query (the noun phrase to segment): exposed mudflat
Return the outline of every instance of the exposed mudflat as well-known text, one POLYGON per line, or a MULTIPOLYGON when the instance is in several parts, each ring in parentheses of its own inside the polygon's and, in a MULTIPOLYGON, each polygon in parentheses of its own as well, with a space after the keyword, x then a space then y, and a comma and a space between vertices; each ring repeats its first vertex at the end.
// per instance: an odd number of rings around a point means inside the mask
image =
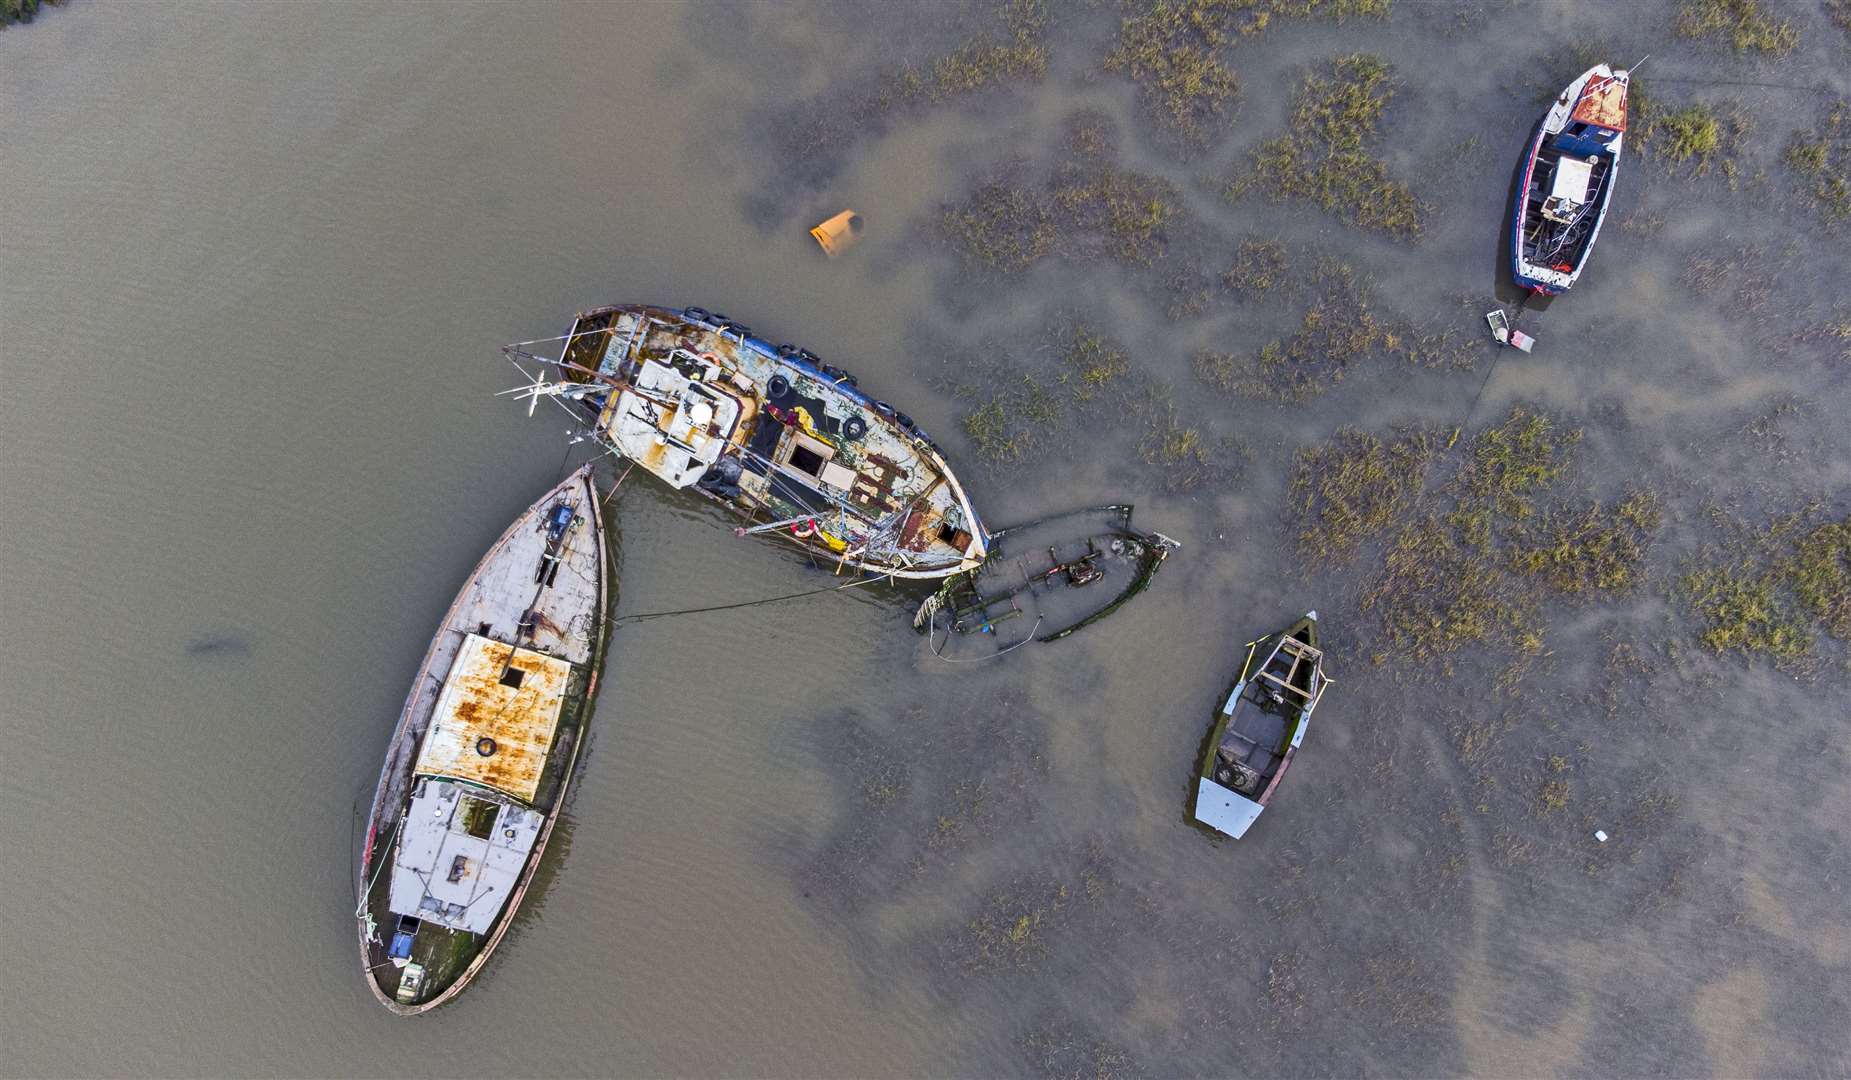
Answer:
MULTIPOLYGON (((75 0, 0 35, 4 377, 0 409, 8 806, 0 1071, 25 1075, 1842 1075, 1851 1069, 1851 612, 1843 522, 1851 512, 1851 306, 1844 298, 1851 40, 1842 3, 1762 3, 1734 35, 1702 3, 1586 4, 1267 3, 1178 30, 1111 2, 390 8, 340 18, 314 7, 125 9, 75 0), (944 665, 909 628, 920 590, 879 588, 620 627, 576 792, 522 918, 475 989, 427 1018, 395 1021, 364 992, 351 949, 352 824, 430 630, 481 551, 562 469, 564 415, 525 420, 495 345, 565 331, 573 311, 617 300, 706 305, 845 367, 936 436, 994 526, 1080 503, 1136 502, 1138 523, 1183 541, 1145 595, 1069 640, 982 664, 944 665), (1536 352, 1494 349, 1482 314, 1514 305, 1502 236, 1519 155, 1549 97, 1591 63, 1650 55, 1612 215, 1580 285, 1518 317, 1536 352), (1268 814, 1238 843, 1196 829, 1186 814, 1202 739, 1248 640, 1317 608, 1333 686, 1268 814), (846 206, 869 223, 853 252, 825 261, 804 230, 846 206)), ((795 593, 835 580, 774 543, 735 539, 721 510, 635 475, 613 500, 626 616, 795 593)))

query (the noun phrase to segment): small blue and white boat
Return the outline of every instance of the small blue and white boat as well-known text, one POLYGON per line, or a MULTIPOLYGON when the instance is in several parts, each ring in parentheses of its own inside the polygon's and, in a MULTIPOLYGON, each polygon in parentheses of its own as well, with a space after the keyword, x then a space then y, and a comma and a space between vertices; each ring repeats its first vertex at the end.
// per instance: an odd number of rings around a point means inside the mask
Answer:
POLYGON ((1550 107, 1528 149, 1521 188, 1512 213, 1512 271, 1516 282, 1540 295, 1560 295, 1576 282, 1595 243, 1613 195, 1627 122, 1627 96, 1630 73, 1601 63, 1572 81, 1550 107))

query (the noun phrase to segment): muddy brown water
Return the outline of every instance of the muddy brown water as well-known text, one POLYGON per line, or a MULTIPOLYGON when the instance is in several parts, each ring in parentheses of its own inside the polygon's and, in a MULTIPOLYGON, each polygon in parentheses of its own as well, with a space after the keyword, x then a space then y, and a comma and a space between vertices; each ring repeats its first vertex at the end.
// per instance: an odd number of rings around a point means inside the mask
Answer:
MULTIPOLYGON (((1806 679, 1695 652, 1688 618, 1664 590, 1682 556, 1713 537, 1706 499, 1755 519, 1819 498, 1843 514, 1851 469, 1844 360, 1816 344, 1781 344, 1842 306, 1843 246, 1797 206, 1777 160, 1788 134, 1848 87, 1842 34, 1801 4, 1802 48, 1776 64, 1667 39, 1670 7, 1406 5, 1387 22, 1288 23, 1228 53, 1247 87, 1226 136, 1188 162, 1144 128, 1128 85, 1091 75, 1114 13, 1086 6, 1056 21, 1043 84, 876 123, 824 154, 792 146, 780 117, 820 115, 871 73, 947 50, 986 11, 868 6, 122 7, 78 1, 0 36, 0 312, 7 849, 0 1072, 19 1075, 1842 1074, 1851 1068, 1851 803, 1843 649, 1806 679), (562 467, 563 416, 522 417, 494 345, 559 332, 574 309, 617 300, 707 304, 843 364, 945 441, 994 524, 1097 498, 1138 502, 1138 521, 1184 541, 1148 596, 1063 644, 964 669, 931 659, 904 621, 917 594, 877 591, 625 626, 617 633, 584 769, 538 891, 478 986, 431 1017, 401 1022, 374 1006, 356 975, 349 899, 354 819, 429 631, 481 550, 562 467), (1621 179, 1617 215, 1578 290, 1523 320, 1542 345, 1492 372, 1474 426, 1527 401, 1587 429, 1573 483, 1605 498, 1638 481, 1667 496, 1648 587, 1626 600, 1550 609, 1548 647, 1513 695, 1493 689, 1509 657, 1468 649, 1449 678, 1375 664, 1359 569, 1307 574, 1277 522, 1291 452, 1349 424, 1458 423, 1487 370, 1416 372, 1376 359, 1303 406, 1214 396, 1189 371, 1195 349, 1251 350, 1297 321, 1293 302, 1217 303, 1198 318, 1166 320, 1153 272, 1053 259, 1020 280, 979 281, 926 241, 935 211, 1008 152, 1043 161, 1075 108, 1102 109, 1119 127, 1121 162, 1177 181, 1196 226, 1172 248, 1212 262, 1249 234, 1350 260, 1402 319, 1476 336, 1494 297, 1509 169, 1552 79, 1531 69, 1581 41, 1653 57, 1641 81, 1660 97, 1730 98, 1767 126, 1746 143, 1744 190, 1641 163, 1621 179), (1387 56, 1402 78, 1381 153, 1437 209, 1419 245, 1382 240, 1292 204, 1225 204, 1202 182, 1278 129, 1307 67, 1362 47, 1387 56), (1182 493, 1137 458, 1134 424, 1107 408, 1011 466, 979 467, 957 421, 1009 371, 1046 369, 1052 324, 1076 308, 1111 326, 1143 379, 1172 386, 1183 422, 1242 443, 1241 473, 1182 493), (1240 844, 1215 841, 1184 820, 1194 755, 1243 642, 1311 606, 1323 611, 1337 681, 1275 806, 1240 844), (1686 260, 1751 247, 1776 284, 1756 312, 1687 289, 1686 260), (823 262, 802 229, 847 204, 870 222, 851 257, 823 262), (1539 784, 1568 779, 1567 809, 1538 811, 1539 784)), ((633 476, 615 500, 626 614, 792 593, 830 580, 773 545, 735 539, 716 510, 633 476)))

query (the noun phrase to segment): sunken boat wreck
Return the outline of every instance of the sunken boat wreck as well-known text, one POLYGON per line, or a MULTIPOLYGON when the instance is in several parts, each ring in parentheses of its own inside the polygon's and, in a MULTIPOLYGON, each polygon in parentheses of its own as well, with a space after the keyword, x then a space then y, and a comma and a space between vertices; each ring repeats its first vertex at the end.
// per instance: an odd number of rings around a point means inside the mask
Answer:
POLYGON ((583 744, 606 648, 613 575, 592 468, 589 463, 543 496, 519 517, 487 552, 451 604, 417 673, 389 745, 372 805, 357 877, 359 950, 365 981, 377 999, 396 1014, 413 1015, 433 1009, 461 992, 482 967, 512 921, 548 844, 583 744))
POLYGON ((1179 543, 1159 533, 1140 531, 1131 525, 1133 506, 1117 504, 1070 511, 991 533, 990 557, 980 566, 954 576, 922 603, 914 618, 915 628, 928 636, 934 654, 952 661, 981 659, 1006 653, 1032 641, 1051 643, 1105 617, 1148 586, 1154 574, 1179 543))
POLYGON ((1568 84, 1542 119, 1528 147, 1523 176, 1512 215, 1511 260, 1515 283, 1542 295, 1564 294, 1577 281, 1595 244, 1615 190, 1627 120, 1630 72, 1599 64, 1568 84))
POLYGON ((530 398, 553 397, 575 410, 601 444, 677 489, 691 489, 739 511, 741 534, 773 534, 844 571, 916 579, 940 578, 975 568, 986 557, 990 536, 937 445, 910 417, 859 389, 855 377, 792 345, 773 345, 742 325, 705 309, 618 305, 578 315, 554 359, 532 353, 527 342, 503 350, 535 382, 513 391, 530 398), (552 383, 523 364, 553 369, 560 377, 552 383))
POLYGON ((1217 717, 1200 770, 1194 813, 1195 820, 1229 836, 1240 839, 1269 803, 1303 739, 1311 717, 1330 681, 1322 670, 1322 653, 1317 646, 1317 614, 1314 610, 1287 629, 1251 642, 1240 674, 1217 717))

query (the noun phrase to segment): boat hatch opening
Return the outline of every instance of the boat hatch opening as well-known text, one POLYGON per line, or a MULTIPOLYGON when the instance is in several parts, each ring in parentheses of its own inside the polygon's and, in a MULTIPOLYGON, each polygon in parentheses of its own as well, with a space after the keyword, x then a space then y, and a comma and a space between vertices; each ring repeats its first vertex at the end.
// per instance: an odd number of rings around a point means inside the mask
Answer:
POLYGON ((496 804, 485 800, 464 796, 461 801, 461 821, 464 832, 479 839, 489 839, 493 832, 500 807, 496 804))
POLYGON ((414 942, 421 923, 419 919, 406 915, 399 919, 388 950, 388 957, 395 960, 409 960, 414 942))
POLYGON ((791 467, 816 477, 820 478, 825 459, 808 446, 798 445, 794 447, 788 462, 791 467))

